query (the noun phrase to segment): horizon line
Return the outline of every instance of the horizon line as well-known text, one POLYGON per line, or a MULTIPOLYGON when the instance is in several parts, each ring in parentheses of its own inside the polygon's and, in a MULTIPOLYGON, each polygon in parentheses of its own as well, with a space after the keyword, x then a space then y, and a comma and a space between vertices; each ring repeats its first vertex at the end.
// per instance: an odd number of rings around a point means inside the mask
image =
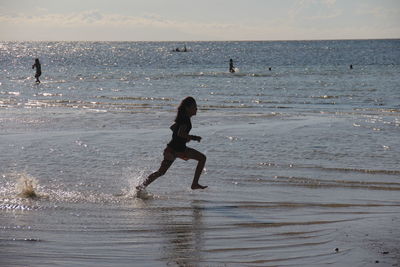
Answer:
POLYGON ((168 42, 172 43, 183 42, 289 42, 294 41, 292 42, 301 41, 351 41, 374 40, 400 40, 400 37, 393 37, 389 38, 347 38, 339 39, 335 38, 329 39, 283 39, 265 40, 259 39, 231 40, 0 40, 0 42, 168 42))

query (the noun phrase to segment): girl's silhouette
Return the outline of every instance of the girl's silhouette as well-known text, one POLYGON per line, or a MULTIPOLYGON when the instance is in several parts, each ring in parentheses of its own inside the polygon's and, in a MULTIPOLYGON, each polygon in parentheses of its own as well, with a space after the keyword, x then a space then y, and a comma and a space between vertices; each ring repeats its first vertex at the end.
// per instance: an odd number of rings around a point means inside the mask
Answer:
POLYGON ((146 180, 141 185, 137 186, 137 190, 142 190, 159 177, 165 174, 176 158, 179 158, 185 160, 193 159, 198 161, 198 162, 193 181, 191 187, 193 190, 198 189, 203 189, 207 187, 199 184, 199 179, 206 161, 206 156, 200 152, 185 145, 192 140, 200 142, 202 137, 188 134, 192 127, 190 118, 197 114, 197 105, 195 99, 192 97, 186 97, 179 105, 175 122, 170 128, 173 132, 171 141, 167 145, 163 154, 164 158, 159 169, 155 172, 148 176, 146 180))

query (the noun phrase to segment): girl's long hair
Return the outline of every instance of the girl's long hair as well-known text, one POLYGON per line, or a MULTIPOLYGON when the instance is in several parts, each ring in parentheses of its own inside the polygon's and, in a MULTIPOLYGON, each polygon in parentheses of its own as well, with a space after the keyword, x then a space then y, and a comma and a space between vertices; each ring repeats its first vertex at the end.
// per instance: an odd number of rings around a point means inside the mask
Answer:
POLYGON ((194 105, 196 105, 196 102, 194 98, 189 96, 182 100, 178 108, 177 115, 175 119, 175 122, 177 122, 182 118, 183 118, 187 117, 186 108, 188 108, 194 105))

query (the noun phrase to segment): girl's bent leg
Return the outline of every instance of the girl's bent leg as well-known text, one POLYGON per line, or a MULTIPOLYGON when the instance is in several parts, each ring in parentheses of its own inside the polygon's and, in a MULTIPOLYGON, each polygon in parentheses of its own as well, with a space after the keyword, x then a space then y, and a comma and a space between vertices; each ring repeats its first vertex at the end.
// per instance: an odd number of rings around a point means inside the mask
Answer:
POLYGON ((187 148, 186 153, 189 159, 194 159, 198 161, 198 162, 195 173, 191 188, 194 190, 197 189, 202 189, 207 188, 207 186, 203 186, 199 184, 199 179, 202 172, 204 168, 206 160, 206 156, 200 152, 196 150, 191 148, 187 148))
POLYGON ((148 176, 146 180, 141 184, 143 185, 138 186, 137 189, 143 189, 149 185, 158 178, 164 175, 171 165, 172 165, 173 161, 167 160, 164 159, 162 162, 160 167, 158 171, 155 172, 148 176))

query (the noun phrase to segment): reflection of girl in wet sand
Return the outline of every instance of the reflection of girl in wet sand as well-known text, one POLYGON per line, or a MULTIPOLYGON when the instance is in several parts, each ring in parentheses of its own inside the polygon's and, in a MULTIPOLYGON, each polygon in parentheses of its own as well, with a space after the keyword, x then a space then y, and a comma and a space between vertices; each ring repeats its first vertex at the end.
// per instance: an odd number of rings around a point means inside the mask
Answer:
POLYGON ((197 105, 195 99, 192 97, 185 97, 178 108, 175 123, 170 128, 173 132, 172 139, 168 144, 164 152, 164 158, 158 171, 151 174, 141 185, 137 186, 137 190, 142 190, 159 177, 165 174, 176 158, 180 158, 184 160, 193 159, 199 161, 198 162, 193 181, 191 187, 193 190, 206 188, 208 186, 201 186, 198 182, 206 161, 206 156, 197 150, 187 147, 186 143, 192 140, 200 142, 201 138, 200 136, 188 135, 192 127, 190 118, 197 114, 197 105))
POLYGON ((36 57, 35 62, 32 66, 32 69, 36 68, 36 72, 35 76, 36 80, 36 83, 40 83, 39 77, 41 76, 41 66, 40 62, 38 58, 37 59, 36 57))

